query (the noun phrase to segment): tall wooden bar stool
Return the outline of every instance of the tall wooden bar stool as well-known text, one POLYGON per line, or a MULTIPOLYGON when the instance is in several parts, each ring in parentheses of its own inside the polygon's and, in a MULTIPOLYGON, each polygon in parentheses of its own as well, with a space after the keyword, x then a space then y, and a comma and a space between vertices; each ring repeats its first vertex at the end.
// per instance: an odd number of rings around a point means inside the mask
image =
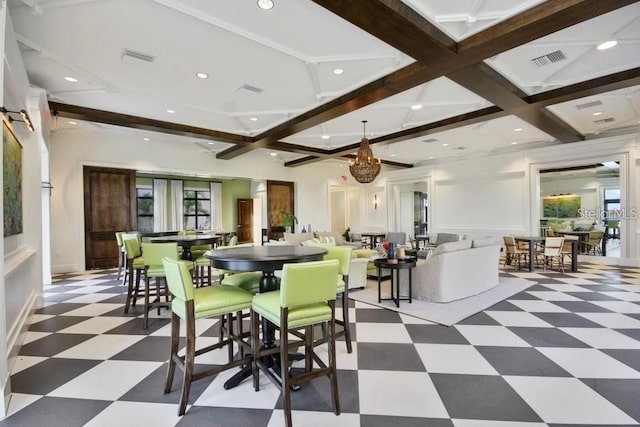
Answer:
POLYGON ((232 317, 234 312, 240 320, 242 310, 250 308, 253 294, 235 287, 213 286, 194 288, 192 278, 187 266, 184 262, 168 258, 162 260, 167 282, 172 298, 171 307, 172 311, 170 356, 164 392, 168 394, 171 390, 176 366, 183 370, 183 382, 178 414, 182 416, 185 412, 192 382, 208 376, 214 375, 231 368, 251 363, 251 356, 244 356, 250 348, 250 342, 244 342, 242 327, 239 321, 237 333, 234 334, 232 317), (196 350, 196 338, 195 323, 196 319, 217 316, 228 317, 228 327, 225 331, 227 337, 222 341, 206 347, 196 350), (194 363, 195 357, 212 350, 222 348, 228 345, 228 362, 199 372, 194 372, 194 363), (185 356, 179 356, 180 320, 186 321, 186 343, 185 356), (241 357, 234 359, 234 342, 245 351, 240 352, 241 357))
POLYGON ((336 416, 340 414, 336 364, 335 341, 335 303, 339 264, 336 259, 302 263, 284 264, 280 290, 262 293, 253 297, 251 313, 251 326, 253 361, 253 379, 255 391, 259 391, 259 372, 263 371, 281 391, 283 395, 286 427, 292 427, 291 402, 291 386, 299 384, 325 375, 330 379, 334 412, 336 416), (329 335, 328 342, 329 363, 327 366, 314 351, 313 326, 328 324, 329 335), (280 329, 280 346, 271 348, 262 348, 258 333, 261 317, 280 329), (305 353, 305 373, 293 375, 289 369, 289 350, 300 346, 304 343, 305 353), (277 376, 269 369, 268 356, 279 353, 281 378, 277 376), (289 341, 288 332, 304 330, 304 340, 289 341))

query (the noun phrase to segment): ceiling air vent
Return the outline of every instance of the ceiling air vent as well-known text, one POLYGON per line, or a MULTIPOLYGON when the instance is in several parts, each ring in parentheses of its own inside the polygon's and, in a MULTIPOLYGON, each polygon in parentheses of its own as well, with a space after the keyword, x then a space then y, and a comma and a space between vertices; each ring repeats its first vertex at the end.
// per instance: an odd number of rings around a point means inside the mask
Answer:
POLYGON ((155 60, 154 56, 135 51, 127 49, 125 49, 122 58, 123 62, 138 64, 151 64, 155 60))
POLYGON ((263 92, 263 89, 258 88, 247 84, 243 84, 239 89, 238 87, 237 92, 245 94, 254 96, 259 94, 263 92))
POLYGON ((599 124, 610 123, 615 121, 615 119, 611 117, 608 118, 595 120, 594 123, 599 124))
POLYGON ((597 106, 602 105, 602 102, 598 100, 594 101, 575 105, 576 110, 580 110, 597 106))
POLYGON ((549 65, 566 59, 565 54, 560 50, 558 50, 536 58, 531 59, 531 62, 538 67, 549 65))
POLYGON ((436 142, 439 140, 435 138, 428 138, 430 139, 426 139, 421 142, 427 143, 431 143, 436 142))

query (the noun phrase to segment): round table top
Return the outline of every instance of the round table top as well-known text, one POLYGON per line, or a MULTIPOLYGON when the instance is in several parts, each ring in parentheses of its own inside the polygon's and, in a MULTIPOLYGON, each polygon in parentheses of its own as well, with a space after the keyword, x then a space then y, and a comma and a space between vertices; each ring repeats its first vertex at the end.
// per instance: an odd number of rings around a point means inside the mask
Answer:
POLYGON ((222 238, 222 236, 213 234, 197 234, 195 235, 177 235, 157 237, 151 238, 150 241, 155 243, 166 242, 177 242, 180 246, 189 245, 191 246, 196 245, 200 245, 212 243, 222 238))
POLYGON ((324 248, 320 247, 302 246, 247 246, 243 247, 219 249, 207 252, 205 256, 210 259, 213 267, 236 271, 273 271, 281 269, 284 263, 317 261, 321 260, 329 252, 324 248))
POLYGON ((373 262, 377 267, 389 268, 394 269, 408 269, 416 267, 416 258, 409 257, 402 259, 397 259, 397 263, 389 263, 387 258, 382 258, 374 259, 373 262))

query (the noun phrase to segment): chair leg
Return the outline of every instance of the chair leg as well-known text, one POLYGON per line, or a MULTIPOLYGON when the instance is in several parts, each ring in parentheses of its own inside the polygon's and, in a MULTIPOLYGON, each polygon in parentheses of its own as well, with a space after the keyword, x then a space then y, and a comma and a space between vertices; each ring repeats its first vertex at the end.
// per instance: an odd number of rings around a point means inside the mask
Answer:
POLYGON ((143 325, 143 329, 148 329, 148 322, 149 300, 149 294, 150 280, 147 274, 145 277, 144 304, 144 308, 143 325))
MULTIPOLYGON (((291 402, 291 390, 289 366, 288 343, 288 313, 281 314, 280 337, 280 351, 281 369, 282 387, 281 391, 283 395, 283 402, 286 427, 292 427, 291 402)), ((284 311, 288 311, 285 307, 284 311)))
POLYGON ((331 378, 333 399, 334 411, 336 415, 340 415, 340 409, 338 389, 337 376, 337 365, 335 343, 336 345, 335 313, 335 302, 333 302, 332 309, 333 313, 331 318, 329 327, 330 327, 331 336, 328 343, 329 347, 329 359, 331 371, 331 378))
POLYGON ((250 314, 251 322, 251 332, 252 354, 253 354, 252 361, 253 386, 255 391, 259 391, 259 369, 257 363, 259 356, 260 341, 259 338, 259 316, 255 311, 251 310, 250 314))
POLYGON ((184 373, 182 394, 181 395, 179 409, 179 415, 184 415, 188 401, 188 398, 193 377, 193 373, 195 354, 195 320, 189 313, 186 322, 186 347, 185 354, 184 373))
POLYGON ((179 342, 179 338, 180 318, 174 313, 172 313, 171 329, 171 333, 170 356, 165 385, 164 393, 167 394, 171 391, 176 366, 176 362, 175 358, 178 357, 179 342))
POLYGON ((132 297, 133 299, 134 283, 134 277, 132 265, 125 270, 129 271, 129 276, 127 294, 126 300, 125 302, 124 313, 128 313, 131 303, 132 297))
POLYGON ((352 353, 352 345, 351 338, 349 317, 348 302, 348 281, 345 286, 345 290, 342 294, 342 303, 343 323, 345 338, 346 345, 348 353, 352 353))
MULTIPOLYGON (((120 280, 123 270, 123 265, 124 267, 123 260, 123 253, 121 249, 119 250, 118 263, 118 269, 117 280, 120 280)), ((123 280, 122 285, 126 284, 126 280, 123 280)))

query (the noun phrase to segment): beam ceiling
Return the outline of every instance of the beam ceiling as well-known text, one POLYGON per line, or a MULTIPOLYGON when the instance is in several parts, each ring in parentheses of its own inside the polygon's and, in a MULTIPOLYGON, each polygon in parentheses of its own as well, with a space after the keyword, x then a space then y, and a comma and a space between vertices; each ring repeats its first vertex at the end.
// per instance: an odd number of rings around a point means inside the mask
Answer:
MULTIPOLYGON (((254 137, 234 134, 122 114, 51 102, 50 109, 66 117, 192 137, 209 139, 231 143, 236 145, 217 154, 218 159, 230 159, 259 148, 265 148, 309 155, 307 157, 285 163, 286 166, 298 166, 329 158, 349 158, 357 150, 359 142, 331 151, 285 143, 279 140, 443 76, 447 77, 492 103, 494 106, 371 139, 370 144, 390 144, 509 115, 515 115, 562 142, 582 141, 585 137, 551 113, 544 107, 579 98, 640 84, 640 69, 636 68, 531 96, 525 94, 482 61, 487 58, 555 32, 630 4, 633 0, 551 0, 544 2, 457 43, 403 2, 395 0, 312 0, 347 21, 415 59, 414 63, 330 101, 254 137)), ((409 167, 413 165, 392 162, 384 162, 392 166, 409 167)))

